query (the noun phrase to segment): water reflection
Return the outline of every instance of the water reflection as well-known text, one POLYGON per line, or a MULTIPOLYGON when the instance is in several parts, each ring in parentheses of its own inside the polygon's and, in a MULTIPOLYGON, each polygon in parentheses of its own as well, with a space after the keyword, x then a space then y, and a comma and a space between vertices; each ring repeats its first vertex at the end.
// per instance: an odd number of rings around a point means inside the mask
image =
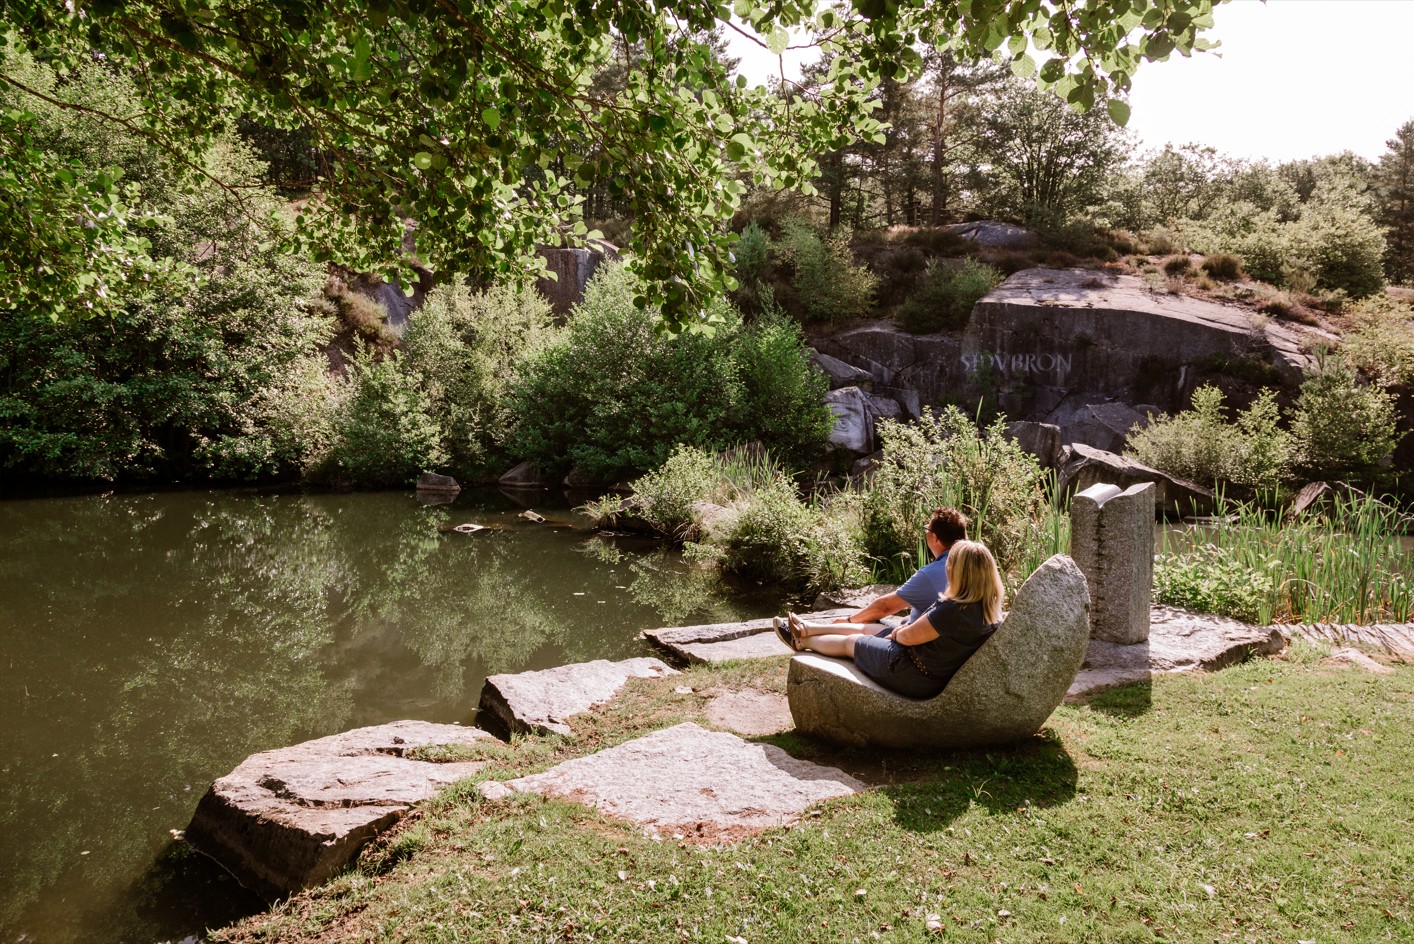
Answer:
POLYGON ((206 786, 250 753, 353 727, 403 718, 468 722, 485 674, 646 653, 636 633, 651 626, 763 616, 780 603, 775 593, 747 592, 640 542, 594 538, 566 508, 541 508, 544 524, 518 518, 519 507, 496 495, 465 495, 449 506, 423 506, 409 494, 315 495, 181 493, 0 502, 0 639, 4 644, 0 708, 7 733, 0 750, 0 941, 176 940, 260 906, 212 866, 173 841, 206 786), (439 531, 464 520, 492 526, 471 535, 439 531))

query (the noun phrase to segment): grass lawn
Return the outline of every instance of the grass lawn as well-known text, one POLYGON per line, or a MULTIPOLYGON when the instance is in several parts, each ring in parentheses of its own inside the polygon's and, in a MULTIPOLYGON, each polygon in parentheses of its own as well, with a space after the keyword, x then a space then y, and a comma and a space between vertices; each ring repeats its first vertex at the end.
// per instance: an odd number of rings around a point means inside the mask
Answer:
MULTIPOLYGON (((705 846, 645 833, 574 804, 528 796, 490 804, 465 785, 454 788, 364 856, 360 869, 218 935, 221 941, 713 942, 916 941, 932 937, 959 942, 1319 941, 1414 941, 1414 738, 1414 667, 1381 676, 1324 665, 1315 649, 1299 648, 1287 660, 1261 660, 1210 675, 1165 678, 1057 710, 1044 734, 1021 747, 930 756, 835 751, 785 735, 768 739, 798 754, 845 767, 878 789, 817 807, 799 822, 731 845, 705 846)), ((530 739, 493 754, 492 778, 528 772, 682 720, 703 721, 701 693, 716 688, 783 689, 785 658, 636 682, 612 708, 577 725, 580 740, 530 739), (698 694, 672 692, 687 682, 698 694)))

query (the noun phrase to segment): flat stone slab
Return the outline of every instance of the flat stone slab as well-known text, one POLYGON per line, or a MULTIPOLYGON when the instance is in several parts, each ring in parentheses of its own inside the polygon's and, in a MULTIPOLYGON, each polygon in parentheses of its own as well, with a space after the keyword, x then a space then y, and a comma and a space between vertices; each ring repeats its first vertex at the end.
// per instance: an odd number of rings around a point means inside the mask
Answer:
POLYGON ((1346 665, 1362 669, 1373 674, 1391 674, 1395 671, 1377 662, 1361 650, 1347 647, 1333 650, 1328 661, 1334 664, 1346 665))
POLYGON ((839 770, 796 759, 775 746, 747 742, 733 734, 709 731, 693 723, 684 723, 582 758, 573 759, 543 773, 508 781, 483 791, 489 796, 506 795, 507 791, 564 797, 591 805, 602 812, 638 823, 652 830, 725 838, 787 823, 813 803, 865 790, 865 784, 839 770))
POLYGON ((1369 647, 1381 651, 1403 663, 1414 663, 1414 624, 1404 623, 1400 624, 1304 624, 1279 627, 1282 632, 1291 637, 1300 637, 1312 642, 1333 644, 1342 646, 1352 644, 1369 647))
POLYGON ((545 670, 489 676, 483 688, 478 707, 479 716, 504 728, 507 733, 572 734, 567 719, 612 699, 630 678, 662 677, 679 673, 657 658, 643 657, 615 662, 601 660, 567 665, 545 670))
MULTIPOLYGON (((788 654, 791 650, 782 643, 774 632, 770 617, 745 621, 665 628, 643 631, 642 637, 687 662, 700 664, 768 658, 788 654)), ((859 607, 822 610, 800 615, 810 621, 832 620, 856 612, 859 607)))
POLYGON ((1066 701, 1078 701, 1100 690, 1147 680, 1156 675, 1187 671, 1213 671, 1245 660, 1254 655, 1268 655, 1279 651, 1286 644, 1282 634, 1273 627, 1257 627, 1229 618, 1208 614, 1196 614, 1170 607, 1155 605, 1151 607, 1149 639, 1145 642, 1126 645, 1095 639, 1090 642, 1082 668, 1067 692, 1066 701))
POLYGON ((483 762, 433 763, 409 759, 405 754, 416 747, 467 744, 496 739, 480 729, 415 721, 403 721, 360 729, 250 756, 228 775, 215 781, 202 799, 184 835, 189 843, 224 866, 244 885, 272 900, 323 882, 346 865, 366 842, 398 821, 414 804, 434 796, 442 787, 476 773, 485 766, 483 762))
POLYGON ((771 735, 792 729, 793 722, 786 695, 756 690, 722 692, 714 695, 708 701, 706 708, 706 717, 713 724, 747 737, 771 735))

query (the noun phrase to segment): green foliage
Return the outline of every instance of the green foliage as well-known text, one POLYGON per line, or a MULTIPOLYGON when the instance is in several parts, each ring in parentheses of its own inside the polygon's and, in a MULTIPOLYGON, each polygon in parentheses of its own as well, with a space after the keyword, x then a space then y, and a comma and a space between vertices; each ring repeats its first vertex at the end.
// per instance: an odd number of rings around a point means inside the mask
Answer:
POLYGON ((574 467, 593 479, 611 481, 661 466, 678 443, 711 450, 761 439, 789 462, 805 462, 822 448, 833 421, 822 400, 825 380, 808 368, 802 336, 782 319, 768 316, 749 328, 723 301, 715 306, 716 325, 673 335, 661 331, 656 311, 635 306, 639 282, 621 265, 599 269, 562 333, 528 358, 509 388, 507 401, 515 419, 509 450, 548 471, 574 467))
MULTIPOLYGON (((44 153, 65 160, 77 179, 106 167, 143 182, 127 190, 132 212, 146 220, 141 251, 113 242, 110 277, 66 288, 35 278, 32 295, 10 297, 0 349, 0 467, 12 474, 107 480, 169 476, 198 479, 250 479, 295 476, 316 459, 328 442, 333 393, 320 349, 332 333, 328 316, 311 300, 319 282, 314 268, 262 247, 263 234, 248 217, 273 211, 278 204, 266 188, 250 187, 236 195, 222 183, 257 178, 261 167, 243 146, 222 136, 205 152, 205 177, 185 186, 139 134, 120 132, 89 114, 42 102, 28 123, 44 153), (109 317, 87 320, 71 317, 78 308, 93 313, 100 306, 109 317), (61 323, 54 320, 60 302, 74 307, 61 323)), ((134 108, 131 83, 89 63, 61 82, 22 56, 4 63, 36 87, 98 107, 134 108)), ((8 244, 0 255, 37 248, 69 277, 81 278, 54 246, 8 244)), ((23 240, 43 237, 42 220, 5 217, 0 225, 32 227, 23 240)), ((100 242, 112 237, 100 223, 92 232, 100 242)))
POLYGON ((743 286, 758 281, 764 277, 769 262, 771 243, 769 235, 754 220, 743 229, 733 251, 735 262, 734 274, 738 282, 743 286))
POLYGON ((920 286, 898 309, 896 317, 901 327, 913 333, 927 333, 960 329, 966 326, 974 305, 1005 278, 1000 271, 989 265, 970 258, 956 266, 930 262, 920 286))
POLYGON ((1324 205, 1305 213, 1293 226, 1292 249, 1295 260, 1314 271, 1319 288, 1344 292, 1353 298, 1362 298, 1380 291, 1384 285, 1383 262, 1386 246, 1381 228, 1366 214, 1346 206, 1324 205))
MULTIPOLYGON (((1047 478, 1034 458, 1006 436, 1002 419, 982 430, 954 406, 938 414, 929 411, 915 424, 885 420, 879 424, 884 453, 870 480, 862 502, 862 525, 866 549, 890 579, 903 579, 915 569, 921 552, 922 532, 934 507, 956 506, 973 521, 968 535, 988 545, 1009 582, 1016 585, 1030 573, 1020 573, 1023 563, 1036 560, 1035 546, 1057 539, 1061 533, 1050 519, 1055 510, 1047 500, 1047 478)), ((1062 545, 1051 552, 1065 551, 1062 545)))
MULTIPOLYGON (((1050 16, 1015 16, 1011 0, 934 4, 921 0, 840 8, 803 0, 772 6, 739 5, 769 50, 784 51, 794 30, 827 34, 838 55, 829 81, 813 91, 807 107, 771 87, 736 81, 712 47, 712 32, 730 19, 728 7, 701 3, 587 5, 573 0, 463 5, 451 19, 430 16, 418 0, 392 0, 376 10, 343 0, 295 9, 280 4, 178 8, 137 4, 96 7, 20 0, 5 5, 0 73, 9 78, 18 43, 61 71, 99 60, 134 76, 141 108, 95 111, 111 125, 126 121, 180 163, 192 165, 221 125, 238 120, 279 131, 309 130, 325 152, 360 156, 328 163, 320 183, 324 198, 307 204, 297 221, 299 246, 355 271, 382 273, 400 264, 407 217, 416 255, 436 271, 466 273, 484 281, 516 281, 532 267, 534 245, 585 235, 582 190, 605 186, 633 217, 634 264, 645 279, 641 292, 679 326, 710 310, 710 299, 731 288, 725 226, 748 186, 805 187, 818 170, 814 156, 854 137, 882 143, 884 124, 870 113, 869 92, 881 78, 905 80, 923 66, 918 48, 951 46, 959 59, 987 59, 1006 42, 1016 74, 1037 76, 1074 107, 1090 108, 1111 90, 1125 93, 1140 62, 1209 47, 1200 34, 1211 26, 1211 0, 1173 0, 1167 16, 1132 13, 1117 23, 1109 0, 1079 0, 1050 16), (637 50, 620 86, 607 93, 593 86, 593 74, 619 51, 622 37, 637 50), (1050 52, 1038 70, 1027 45, 1050 52)), ((68 213, 44 214, 30 243, 47 246, 82 236, 68 213)), ((6 158, 25 172, 0 180, 8 193, 33 193, 31 177, 53 177, 52 163, 6 158)), ((46 300, 64 296, 73 279, 102 269, 72 250, 74 276, 44 290, 46 300)), ((6 264, 4 298, 30 269, 6 264)), ((39 150, 7 133, 6 149, 27 158, 39 150)), ((10 261, 18 261, 25 244, 9 242, 10 261)))
POLYGON ((1409 523, 1394 508, 1368 495, 1339 495, 1321 516, 1308 514, 1294 520, 1278 518, 1252 504, 1220 501, 1216 516, 1223 524, 1187 533, 1166 532, 1155 566, 1155 599, 1162 603, 1230 616, 1262 626, 1276 622, 1345 623, 1406 622, 1414 615, 1414 554, 1401 546, 1401 534, 1409 523))
POLYGON ((1386 142, 1387 152, 1381 157, 1374 177, 1378 196, 1377 218, 1387 231, 1386 271, 1392 282, 1407 284, 1414 280, 1414 119, 1400 125, 1393 137, 1386 142))
POLYGON ((1235 422, 1229 421, 1221 389, 1207 384, 1194 391, 1191 409, 1172 416, 1163 413, 1145 428, 1136 430, 1129 435, 1125 452, 1142 463, 1207 487, 1219 482, 1232 483, 1250 491, 1275 496, 1275 492, 1288 478, 1292 445, 1288 434, 1278 425, 1279 411, 1273 391, 1265 389, 1249 408, 1239 413, 1235 422))
POLYGON ((448 461, 438 424, 433 415, 434 403, 424 388, 423 379, 398 352, 379 360, 364 349, 354 355, 347 389, 334 417, 334 440, 319 475, 340 484, 370 486, 411 484, 420 472, 437 470, 448 461))
POLYGON ((407 367, 420 376, 447 455, 446 466, 454 475, 475 476, 486 473, 492 463, 498 462, 513 419, 504 400, 518 367, 552 339, 551 310, 545 299, 531 288, 502 285, 475 292, 463 281, 455 281, 432 290, 423 306, 410 321, 405 341, 407 367))
POLYGON ((812 506, 804 503, 795 485, 780 474, 737 499, 720 541, 722 568, 748 577, 774 581, 812 591, 864 585, 870 576, 857 528, 847 500, 837 505, 822 503, 812 506))
POLYGON ((1295 465, 1301 473, 1311 479, 1345 479, 1364 482, 1378 481, 1386 475, 1383 466, 1404 434, 1398 427, 1393 397, 1378 385, 1363 383, 1354 368, 1341 357, 1324 361, 1304 382, 1291 421, 1295 465))
POLYGON ((1185 274, 1191 270, 1191 259, 1186 255, 1175 255, 1164 260, 1162 267, 1166 275, 1173 276, 1177 276, 1185 274))
POLYGON ((1200 613, 1219 614, 1258 625, 1270 622, 1269 601, 1279 583, 1272 558, 1261 560, 1258 567, 1249 566, 1236 551, 1223 547, 1200 544, 1184 554, 1161 554, 1157 556, 1154 569, 1154 599, 1160 603, 1200 613))
POLYGON ((1365 307, 1353 313, 1354 329, 1346 334, 1341 342, 1340 351, 1361 372, 1385 384, 1414 386, 1414 326, 1411 322, 1411 312, 1382 310, 1365 307))
POLYGON ((808 320, 838 322, 867 316, 873 307, 878 278, 867 268, 856 263, 846 238, 840 235, 824 240, 809 223, 797 218, 786 221, 780 247, 782 262, 794 268, 793 288, 808 320))
POLYGON ((663 465, 630 483, 633 496, 629 502, 635 513, 661 533, 680 541, 694 540, 703 536, 702 522, 694 506, 704 503, 720 506, 728 506, 756 490, 785 477, 785 473, 769 455, 751 450, 731 450, 721 453, 711 453, 683 444, 678 447, 663 465))

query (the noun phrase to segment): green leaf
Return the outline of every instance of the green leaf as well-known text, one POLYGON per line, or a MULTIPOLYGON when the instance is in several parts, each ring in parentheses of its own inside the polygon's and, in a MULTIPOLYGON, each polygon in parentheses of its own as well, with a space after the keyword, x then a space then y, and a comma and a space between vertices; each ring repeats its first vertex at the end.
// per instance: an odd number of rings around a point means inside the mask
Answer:
POLYGON ((431 167, 433 162, 432 155, 426 151, 421 151, 414 154, 412 162, 415 167, 420 170, 427 170, 431 167))
POLYGON ((790 42, 790 33, 785 29, 777 26, 766 38, 767 49, 774 55, 782 55, 786 50, 790 42))
POLYGON ((1127 126, 1131 113, 1131 106, 1126 102, 1120 99, 1110 98, 1107 103, 1107 110, 1111 119, 1121 127, 1127 126))
POLYGON ((482 111, 481 117, 486 126, 493 130, 498 129, 501 122, 501 115, 497 109, 489 107, 482 111))
POLYGON ((350 78, 355 81, 368 81, 372 76, 371 45, 367 34, 360 36, 355 43, 353 50, 353 58, 349 72, 350 78))
POLYGON ((1018 77, 1024 79, 1031 79, 1036 73, 1037 69, 1034 60, 1028 55, 1023 55, 1011 62, 1011 71, 1018 77))

